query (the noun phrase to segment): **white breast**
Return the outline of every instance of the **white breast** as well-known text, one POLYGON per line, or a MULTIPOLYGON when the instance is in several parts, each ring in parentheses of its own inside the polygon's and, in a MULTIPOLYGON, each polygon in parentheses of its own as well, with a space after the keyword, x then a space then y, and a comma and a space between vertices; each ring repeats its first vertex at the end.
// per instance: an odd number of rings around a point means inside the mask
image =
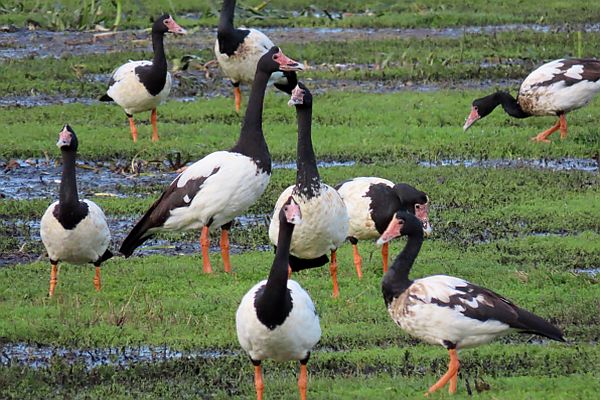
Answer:
MULTIPOLYGON (((319 195, 307 200, 302 196, 294 195, 294 200, 299 204, 302 215, 302 223, 295 226, 290 249, 290 253, 297 257, 305 259, 311 259, 319 257, 336 249, 344 242, 348 232, 348 214, 342 199, 336 190, 325 184, 321 184, 319 195)), ((269 236, 272 243, 277 244, 279 226, 279 220, 278 216, 280 208, 292 193, 294 186, 290 186, 282 193, 277 201, 269 229, 269 236)))
POLYGON ((218 172, 206 179, 188 207, 182 207, 172 210, 162 229, 175 230, 198 229, 207 224, 212 217, 211 229, 216 229, 240 215, 250 207, 262 194, 266 188, 270 179, 270 174, 260 170, 252 159, 239 153, 224 151, 219 151, 210 154, 192 165, 183 172, 177 186, 184 186, 188 180, 201 176, 205 177, 210 175, 215 168, 219 168, 218 172))
POLYGON ((370 185, 382 183, 387 185, 393 187, 394 183, 386 179, 375 177, 359 177, 344 183, 338 190, 338 192, 342 198, 346 206, 349 218, 349 227, 348 236, 354 237, 360 240, 373 239, 378 238, 380 234, 376 231, 375 223, 371 218, 371 199, 365 195, 368 192, 370 185))
POLYGON ((42 217, 40 229, 41 238, 51 260, 63 261, 75 264, 83 264, 97 261, 105 252, 109 246, 111 237, 104 213, 94 202, 87 200, 83 200, 88 206, 88 215, 74 228, 67 231, 53 215, 54 208, 58 205, 58 201, 51 204, 42 217))
POLYGON ((219 45, 217 40, 214 51, 218 62, 224 74, 233 82, 249 83, 253 82, 258 60, 269 50, 274 46, 273 42, 265 35, 260 31, 253 29, 249 29, 250 32, 234 54, 230 56, 219 51, 219 45))
POLYGON ((291 293, 293 307, 289 315, 282 325, 278 326, 271 331, 258 320, 254 306, 256 291, 266 284, 265 280, 255 285, 243 298, 236 314, 236 326, 238 339, 242 347, 253 360, 271 359, 278 361, 303 360, 319 340, 321 335, 321 329, 314 305, 309 295, 298 283, 292 280, 288 280, 287 286, 291 293))
POLYGON ((157 107, 160 103, 166 100, 170 92, 172 84, 171 74, 167 72, 166 82, 162 91, 156 96, 151 95, 140 81, 138 76, 135 72, 135 67, 152 65, 151 61, 130 61, 114 71, 112 78, 115 82, 108 89, 107 94, 118 104, 123 107, 126 113, 131 114, 150 110, 157 107))

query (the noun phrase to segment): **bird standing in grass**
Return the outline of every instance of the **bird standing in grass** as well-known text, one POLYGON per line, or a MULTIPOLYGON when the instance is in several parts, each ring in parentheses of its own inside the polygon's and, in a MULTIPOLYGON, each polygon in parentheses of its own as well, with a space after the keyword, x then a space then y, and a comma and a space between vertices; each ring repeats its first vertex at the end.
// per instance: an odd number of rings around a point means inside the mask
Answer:
POLYGON ((53 296, 58 279, 58 263, 62 261, 75 264, 93 263, 96 268, 94 283, 96 290, 101 290, 100 265, 113 255, 108 249, 111 237, 104 213, 95 203, 89 200, 80 201, 77 192, 75 164, 78 146, 78 139, 70 125, 65 125, 59 135, 57 146, 61 149, 63 163, 59 199, 48 207, 41 220, 40 232, 42 241, 48 253, 51 265, 51 272, 49 296, 53 296))
POLYGON ((299 360, 301 369, 298 384, 301 399, 306 400, 307 378, 307 365, 312 349, 320 339, 321 331, 319 320, 315 307, 310 297, 298 283, 288 279, 288 267, 290 246, 294 229, 304 223, 301 208, 290 195, 282 205, 276 217, 279 222, 279 227, 276 253, 268 279, 258 283, 244 296, 236 313, 236 327, 238 339, 242 347, 248 354, 255 367, 255 384, 257 400, 262 400, 264 387, 262 376, 261 361, 267 359, 272 359, 276 361, 284 361, 299 360))
POLYGON ((463 127, 465 131, 477 121, 491 113, 498 105, 502 105, 506 113, 515 118, 526 118, 532 116, 558 116, 559 120, 550 128, 530 139, 539 142, 550 142, 548 138, 553 132, 560 130, 560 139, 566 139, 568 131, 567 127, 566 114, 571 111, 582 107, 588 104, 600 90, 600 61, 592 59, 558 59, 545 64, 535 70, 522 82, 517 99, 506 92, 500 91, 473 101, 471 111, 463 127))
POLYGON ((167 63, 163 44, 164 34, 168 32, 179 34, 187 33, 184 29, 180 27, 170 15, 166 14, 158 18, 154 23, 152 29, 152 40, 154 55, 153 61, 131 61, 119 67, 113 72, 109 82, 108 92, 99 99, 103 101, 114 101, 123 108, 128 118, 133 141, 137 142, 138 134, 132 114, 151 110, 151 121, 153 129, 152 142, 159 141, 157 125, 157 106, 167 98, 170 92, 172 83, 171 75, 167 70, 167 63))
POLYGON ((240 83, 252 83, 255 75, 256 68, 258 61, 268 50, 274 46, 273 42, 264 34, 258 30, 254 29, 236 29, 233 24, 234 15, 236 0, 225 0, 222 7, 217 32, 217 38, 214 49, 215 55, 220 67, 225 75, 229 78, 234 88, 235 106, 236 111, 239 112, 241 107, 241 96, 240 83))
POLYGON ((404 211, 396 213, 377 243, 383 244, 398 236, 407 236, 408 240, 402 252, 398 255, 390 269, 384 276, 382 283, 382 291, 385 303, 392 320, 408 333, 429 343, 441 345, 448 349, 450 360, 448 371, 428 390, 427 395, 443 387, 449 382, 449 393, 455 393, 457 389, 457 377, 459 366, 457 350, 478 346, 490 342, 495 338, 513 331, 536 334, 558 341, 564 341, 562 333, 559 329, 540 317, 517 306, 505 298, 489 290, 452 276, 436 275, 410 281, 408 276, 423 242, 423 231, 421 222, 413 215, 404 211))
POLYGON ((276 71, 297 71, 303 69, 303 65, 290 59, 277 47, 272 47, 259 61, 246 113, 237 144, 228 151, 213 152, 190 166, 176 178, 144 215, 125 239, 120 250, 126 257, 130 256, 137 247, 158 231, 202 229, 200 241, 202 251, 203 271, 207 273, 212 272, 209 256, 209 229, 221 228, 221 251, 225 271, 230 272, 229 249, 229 231, 233 219, 248 209, 263 193, 270 179, 271 171, 271 157, 262 131, 262 117, 264 100, 267 83, 271 74, 276 71))

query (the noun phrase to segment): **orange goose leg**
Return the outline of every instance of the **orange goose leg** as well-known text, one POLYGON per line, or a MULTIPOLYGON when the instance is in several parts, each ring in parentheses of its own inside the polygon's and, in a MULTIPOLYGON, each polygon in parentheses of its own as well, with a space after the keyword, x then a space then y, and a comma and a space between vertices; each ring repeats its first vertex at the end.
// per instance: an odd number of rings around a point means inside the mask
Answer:
MULTIPOLYGON (((540 133, 536 136, 530 139, 533 141, 541 142, 550 143, 550 140, 547 139, 550 135, 559 129, 561 125, 561 119, 560 119, 559 119, 554 126, 540 133)), ((566 131, 566 119, 565 121, 565 133, 566 131)), ((564 115, 564 113, 561 117, 562 118, 564 115)), ((562 136, 562 131, 561 134, 562 136)))
POLYGON ((359 253, 357 246, 357 244, 352 244, 353 248, 353 254, 354 264, 356 269, 357 275, 359 279, 362 279, 363 274, 362 273, 362 259, 359 253))
POLYGON ((449 387, 448 392, 451 394, 455 394, 457 390, 458 378, 458 370, 450 379, 449 383, 449 387))
POLYGON ((239 114, 241 107, 241 102, 242 100, 241 95, 241 91, 239 87, 240 86, 234 86, 235 107, 237 113, 238 112, 239 114))
POLYGON ((291 267, 292 266, 288 265, 288 279, 291 279, 292 273, 293 272, 291 267))
POLYGON ((210 239, 209 236, 209 229, 207 226, 203 226, 200 241, 202 251, 203 271, 205 273, 212 273, 212 268, 210 263, 209 254, 210 239))
POLYGON ((262 400, 263 397, 264 385, 262 377, 262 372, 261 365, 259 364, 255 366, 255 375, 254 380, 257 398, 257 400, 262 400))
POLYGON ((95 276, 93 282, 97 292, 101 290, 101 281, 100 270, 100 266, 96 266, 95 272, 95 276))
POLYGON ((134 120, 132 115, 128 115, 129 123, 133 141, 134 143, 137 142, 138 134, 137 129, 135 125, 134 120))
POLYGON ((224 269, 227 273, 231 272, 230 256, 229 252, 230 248, 228 230, 226 229, 222 229, 221 232, 220 244, 222 260, 224 265, 224 269))
POLYGON ((158 131, 157 126, 157 112, 156 108, 153 108, 151 114, 151 120, 153 132, 152 137, 152 142, 156 142, 159 141, 158 131))
POLYGON ((339 296, 339 290, 337 278, 337 265, 336 254, 336 250, 331 251, 330 271, 331 275, 333 284, 333 297, 336 298, 339 296))
POLYGON ((456 390, 456 376, 458 372, 459 366, 459 362, 456 349, 449 349, 450 362, 449 363, 448 370, 435 384, 431 386, 425 394, 427 396, 443 387, 450 381, 454 379, 455 383, 451 382, 449 390, 450 393, 454 393, 456 390))
POLYGON ((54 262, 56 263, 51 263, 51 273, 50 282, 49 293, 49 297, 52 297, 54 293, 56 285, 57 285, 57 266, 58 262, 54 262))
POLYGON ((566 138, 567 138, 568 133, 567 128, 566 114, 561 114, 560 117, 559 122, 560 120, 560 139, 562 140, 566 138))
POLYGON ((383 244, 381 252, 382 252, 383 267, 383 271, 384 275, 388 270, 389 254, 389 242, 383 244))
POLYGON ((301 400, 306 400, 307 380, 307 365, 302 363, 301 362, 300 369, 300 376, 299 374, 298 384, 300 395, 301 400))

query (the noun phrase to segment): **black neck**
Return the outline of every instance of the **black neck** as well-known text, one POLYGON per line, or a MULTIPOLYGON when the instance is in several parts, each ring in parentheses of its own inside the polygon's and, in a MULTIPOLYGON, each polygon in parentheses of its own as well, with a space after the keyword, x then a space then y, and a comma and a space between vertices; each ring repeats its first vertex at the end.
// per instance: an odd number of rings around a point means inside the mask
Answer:
POLYGON ((235 146, 231 150, 245 155, 254 159, 261 168, 269 174, 271 171, 271 161, 268 147, 263 134, 262 127, 262 118, 265 93, 270 74, 258 69, 256 73, 248 103, 239 139, 235 146))
POLYGON ((292 234, 295 226, 285 221, 280 221, 279 231, 278 235, 277 248, 275 256, 263 296, 270 296, 271 300, 282 299, 285 295, 287 288, 289 256, 292 234))
POLYGON ((500 91, 495 94, 498 103, 501 104, 506 113, 513 117, 518 118, 526 118, 532 115, 523 110, 516 99, 511 95, 507 92, 500 91))
POLYGON ((59 203, 63 209, 75 206, 79 204, 79 200, 77 190, 75 165, 76 151, 62 150, 62 157, 63 161, 61 182, 60 187, 59 203))
POLYGON ((166 79, 167 63, 164 48, 163 42, 164 38, 164 33, 154 32, 152 34, 152 40, 154 55, 152 63, 153 63, 152 68, 157 71, 161 72, 161 75, 165 75, 165 81, 166 79))
POLYGON ((236 2, 235 0, 224 0, 223 4, 218 25, 218 32, 224 33, 229 31, 229 32, 234 30, 233 19, 234 21, 234 14, 236 2))
POLYGON ((419 252, 423 242, 423 233, 420 229, 416 234, 408 236, 407 242, 402 252, 396 258, 390 269, 384 276, 382 288, 385 302, 388 304, 406 290, 412 283, 408 276, 415 260, 419 252))
POLYGON ((296 184, 300 193, 305 193, 310 195, 315 186, 319 184, 320 179, 313 147, 311 133, 312 111, 312 105, 308 106, 296 106, 298 131, 297 150, 297 171, 296 184))

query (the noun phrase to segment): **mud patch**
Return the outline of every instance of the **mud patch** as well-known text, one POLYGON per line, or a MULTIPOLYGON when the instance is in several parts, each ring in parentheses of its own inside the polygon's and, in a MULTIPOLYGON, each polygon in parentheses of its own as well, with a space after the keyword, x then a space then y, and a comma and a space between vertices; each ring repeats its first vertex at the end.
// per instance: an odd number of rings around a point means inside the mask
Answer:
POLYGON ((532 160, 520 159, 512 160, 508 159, 472 160, 447 159, 431 161, 419 161, 417 165, 425 167, 458 166, 469 167, 490 168, 500 169, 505 168, 525 168, 544 169, 554 171, 569 171, 574 170, 594 173, 598 173, 598 162, 593 159, 569 158, 560 158, 555 160, 549 159, 530 159, 532 160))
POLYGON ((236 356, 240 353, 229 350, 208 349, 184 351, 175 350, 165 346, 150 346, 142 345, 138 347, 90 348, 74 349, 23 343, 9 343, 2 345, 0 352, 0 365, 7 366, 19 365, 34 368, 48 368, 57 362, 65 363, 69 365, 78 364, 83 364, 88 370, 102 366, 110 366, 127 367, 140 363, 154 363, 172 360, 213 359, 236 356))

